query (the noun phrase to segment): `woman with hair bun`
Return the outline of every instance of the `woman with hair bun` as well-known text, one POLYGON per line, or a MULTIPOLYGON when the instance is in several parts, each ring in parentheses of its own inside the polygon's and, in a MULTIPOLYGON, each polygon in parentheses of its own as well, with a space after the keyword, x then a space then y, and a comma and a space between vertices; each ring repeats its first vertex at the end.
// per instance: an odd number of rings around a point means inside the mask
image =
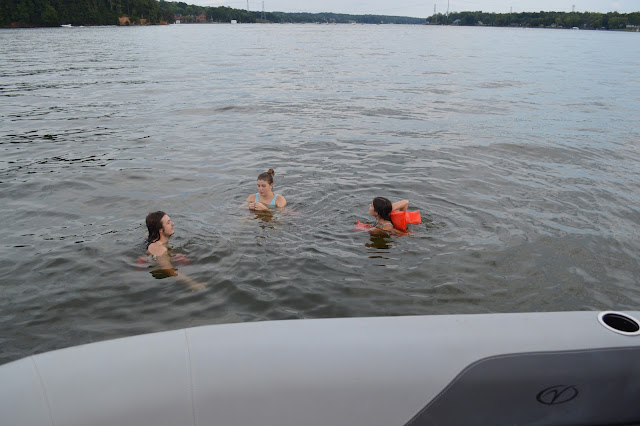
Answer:
POLYGON ((246 200, 251 210, 264 210, 281 209, 286 206, 286 199, 281 195, 273 193, 273 177, 275 173, 273 169, 269 169, 268 171, 260 174, 257 179, 257 188, 258 192, 249 196, 246 200))

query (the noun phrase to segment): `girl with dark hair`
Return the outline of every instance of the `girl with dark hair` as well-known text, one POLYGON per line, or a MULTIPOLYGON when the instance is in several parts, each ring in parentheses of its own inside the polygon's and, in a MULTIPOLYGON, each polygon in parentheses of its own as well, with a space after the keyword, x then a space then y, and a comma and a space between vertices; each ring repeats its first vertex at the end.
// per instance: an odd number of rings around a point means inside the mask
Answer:
MULTIPOLYGON (((174 224, 169 216, 162 211, 156 211, 148 214, 145 221, 148 231, 148 237, 146 241, 147 255, 157 262, 165 276, 174 276, 190 286, 194 290, 203 289, 205 284, 193 280, 187 276, 177 271, 172 264, 168 245, 169 239, 174 233, 174 224)), ((185 257, 176 255, 174 260, 184 263, 188 263, 185 257)))
POLYGON ((391 220, 391 211, 406 211, 409 204, 408 200, 402 200, 392 204, 391 201, 383 197, 375 197, 369 207, 369 214, 375 218, 377 222, 375 228, 385 231, 392 232, 404 232, 395 228, 393 223, 391 220))
POLYGON ((258 192, 254 195, 250 195, 246 200, 251 210, 260 210, 283 209, 286 205, 286 199, 281 195, 273 193, 273 176, 275 173, 273 169, 269 169, 268 171, 260 174, 257 179, 257 188, 258 192))

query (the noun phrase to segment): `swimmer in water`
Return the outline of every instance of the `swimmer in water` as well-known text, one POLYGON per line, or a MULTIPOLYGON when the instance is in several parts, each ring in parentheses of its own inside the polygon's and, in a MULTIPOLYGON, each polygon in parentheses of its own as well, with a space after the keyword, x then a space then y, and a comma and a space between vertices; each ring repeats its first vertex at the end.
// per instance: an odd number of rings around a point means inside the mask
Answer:
POLYGON ((147 214, 146 223, 148 229, 149 235, 146 242, 147 246, 147 252, 169 276, 174 276, 189 286, 193 290, 198 290, 207 287, 204 283, 198 282, 179 272, 172 266, 168 243, 169 239, 174 233, 174 224, 166 213, 159 211, 147 214))
POLYGON ((392 204, 391 201, 383 197, 375 197, 369 207, 369 214, 375 218, 377 222, 375 226, 377 230, 399 234, 405 234, 404 231, 396 229, 393 224, 390 217, 392 210, 402 211, 406 211, 409 204, 409 200, 402 200, 392 204))
POLYGON ((260 174, 257 179, 257 188, 258 192, 249 196, 246 201, 248 204, 250 210, 271 210, 275 209, 282 210, 287 205, 286 199, 281 195, 273 193, 273 177, 275 172, 272 168, 267 171, 260 174))

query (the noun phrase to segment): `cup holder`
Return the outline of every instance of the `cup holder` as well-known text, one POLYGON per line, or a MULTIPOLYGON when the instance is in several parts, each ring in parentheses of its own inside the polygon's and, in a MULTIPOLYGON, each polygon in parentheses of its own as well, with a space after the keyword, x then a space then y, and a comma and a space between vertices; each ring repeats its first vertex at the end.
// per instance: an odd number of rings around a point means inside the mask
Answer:
POLYGON ((625 313, 609 311, 599 313, 598 318, 599 322, 606 328, 616 333, 628 336, 635 336, 640 335, 640 322, 635 318, 625 313))

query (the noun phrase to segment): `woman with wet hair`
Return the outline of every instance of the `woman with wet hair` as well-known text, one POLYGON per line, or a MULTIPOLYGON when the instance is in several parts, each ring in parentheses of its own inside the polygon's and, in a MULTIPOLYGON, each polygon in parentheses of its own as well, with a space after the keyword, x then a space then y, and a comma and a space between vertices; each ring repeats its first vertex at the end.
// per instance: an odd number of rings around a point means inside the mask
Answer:
POLYGON ((257 179, 257 188, 258 192, 249 196, 246 201, 248 204, 250 210, 264 210, 283 209, 286 205, 286 199, 281 195, 273 193, 273 177, 275 173, 273 169, 269 169, 268 171, 260 174, 257 179))
POLYGON ((408 200, 402 200, 392 204, 391 201, 383 197, 375 197, 369 207, 369 214, 375 218, 377 222, 375 228, 385 231, 392 232, 404 232, 395 228, 391 220, 391 211, 406 211, 409 204, 408 200))

